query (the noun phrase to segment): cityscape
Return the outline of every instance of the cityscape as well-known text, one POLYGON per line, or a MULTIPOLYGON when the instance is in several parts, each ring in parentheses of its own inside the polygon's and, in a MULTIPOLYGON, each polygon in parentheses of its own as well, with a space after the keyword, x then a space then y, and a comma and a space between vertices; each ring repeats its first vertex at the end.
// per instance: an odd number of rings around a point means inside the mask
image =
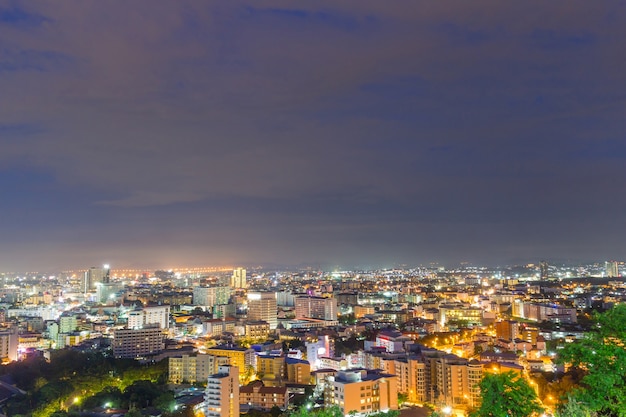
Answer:
POLYGON ((52 2, 0 0, 0 417, 626 417, 626 25, 625 0, 516 1, 250 0, 59 0, 52 2))
POLYGON ((511 373, 529 383, 544 415, 553 415, 574 386, 583 383, 566 362, 559 360, 560 352, 593 331, 592 311, 606 311, 626 299, 626 280, 622 278, 625 262, 610 261, 569 266, 541 262, 505 267, 458 266, 451 268, 435 265, 376 270, 322 271, 312 268, 290 271, 270 271, 259 268, 200 268, 147 271, 116 270, 109 264, 51 275, 38 273, 2 274, 0 353, 5 370, 0 401, 7 415, 23 414, 24 398, 56 382, 49 381, 25 390, 34 381, 19 381, 19 364, 43 362, 54 364, 63 352, 134 362, 147 369, 154 368, 169 394, 157 410, 155 398, 146 397, 146 404, 130 404, 119 391, 120 377, 105 384, 118 388, 117 394, 108 388, 80 384, 59 393, 58 402, 33 411, 37 415, 73 414, 105 415, 130 413, 127 407, 154 415, 169 412, 188 416, 223 417, 249 413, 286 413, 301 408, 310 409, 338 407, 342 415, 364 415, 397 410, 424 415, 438 412, 442 415, 466 416, 482 404, 481 381, 485 375, 511 373))

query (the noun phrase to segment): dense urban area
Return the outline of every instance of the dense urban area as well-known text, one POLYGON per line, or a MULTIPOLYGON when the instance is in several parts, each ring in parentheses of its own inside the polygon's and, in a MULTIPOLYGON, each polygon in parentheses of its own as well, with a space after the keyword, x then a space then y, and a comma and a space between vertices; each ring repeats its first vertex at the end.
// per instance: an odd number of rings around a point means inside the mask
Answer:
POLYGON ((626 300, 626 284, 621 275, 623 264, 614 261, 574 266, 541 263, 495 268, 470 266, 399 268, 370 271, 322 271, 311 268, 288 272, 269 271, 259 268, 206 268, 145 271, 111 269, 108 265, 50 275, 40 273, 2 274, 0 352, 3 364, 0 374, 0 403, 6 416, 182 416, 231 417, 246 413, 253 417, 316 413, 334 416, 398 413, 404 416, 542 416, 625 415, 623 394, 624 340, 623 320, 626 316, 620 303, 626 300), (513 391, 519 396, 501 395, 513 391), (594 355, 603 361, 594 364, 594 355))

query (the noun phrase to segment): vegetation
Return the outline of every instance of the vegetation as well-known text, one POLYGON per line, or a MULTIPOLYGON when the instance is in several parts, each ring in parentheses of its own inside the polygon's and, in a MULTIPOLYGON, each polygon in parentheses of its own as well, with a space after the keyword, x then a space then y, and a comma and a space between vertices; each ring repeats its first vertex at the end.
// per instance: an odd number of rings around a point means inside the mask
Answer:
MULTIPOLYGON (((336 406, 325 408, 320 408, 310 409, 306 407, 302 407, 296 411, 288 415, 288 417, 343 417, 343 414, 340 408, 336 406)), ((393 411, 374 413, 369 415, 369 417, 398 417, 400 412, 391 410, 393 411)))
POLYGON ((398 393, 397 398, 399 408, 400 407, 402 407, 408 400, 408 395, 404 393, 398 393))
POLYGON ((132 360, 120 360, 98 354, 82 353, 71 350, 54 351, 49 363, 42 358, 34 358, 20 362, 15 362, 0 368, 0 372, 11 375, 19 388, 28 391, 26 395, 12 398, 5 404, 6 415, 20 415, 38 417, 60 416, 64 413, 105 406, 127 408, 134 406, 140 408, 151 406, 167 411, 173 406, 173 394, 163 388, 166 381, 167 361, 151 365, 142 365, 132 360))
POLYGON ((479 385, 482 393, 482 402, 480 408, 470 413, 470 417, 528 417, 543 410, 532 387, 520 376, 513 372, 505 372, 507 373, 487 374, 483 379, 479 385))
POLYGON ((589 333, 585 339, 566 345, 561 355, 562 360, 586 372, 581 382, 581 388, 574 390, 572 398, 578 403, 587 405, 590 412, 596 412, 601 416, 615 416, 622 417, 626 416, 626 325, 626 305, 622 304, 601 314, 596 314, 595 318, 597 323, 593 331, 589 333))
POLYGON ((339 339, 335 340, 335 354, 339 356, 343 354, 349 355, 355 352, 360 349, 364 349, 364 344, 363 340, 360 340, 355 336, 343 340, 339 339))
POLYGON ((348 313, 350 314, 345 314, 338 317, 338 322, 339 320, 340 324, 347 325, 353 325, 357 323, 357 320, 354 313, 348 313))
POLYGON ((582 375, 578 370, 572 369, 564 374, 549 372, 535 372, 531 374, 532 383, 536 384, 540 398, 544 405, 549 407, 553 407, 560 401, 565 401, 570 393, 579 386, 582 375))
POLYGON ((586 405, 572 397, 573 396, 568 396, 567 402, 562 405, 555 413, 555 417, 596 417, 598 414, 595 412, 590 410, 586 405))

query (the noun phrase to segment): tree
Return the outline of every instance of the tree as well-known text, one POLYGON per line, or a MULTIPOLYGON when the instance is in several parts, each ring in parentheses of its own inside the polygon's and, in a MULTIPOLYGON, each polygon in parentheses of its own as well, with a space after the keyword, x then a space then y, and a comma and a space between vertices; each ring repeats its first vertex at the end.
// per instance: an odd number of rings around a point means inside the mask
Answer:
POLYGON ((588 333, 585 339, 566 345, 560 356, 561 360, 585 371, 586 373, 581 382, 582 388, 574 391, 573 398, 589 407, 590 411, 595 411, 602 415, 626 416, 626 325, 626 305, 621 304, 601 314, 596 314, 595 318, 597 323, 595 331, 588 333))
POLYGON ((570 395, 568 395, 568 401, 559 407, 555 414, 555 417, 596 417, 597 413, 589 409, 586 405, 579 401, 578 401, 570 395))
POLYGON ((290 414, 289 417, 312 417, 310 416, 319 417, 343 417, 343 414, 340 408, 336 406, 326 408, 311 410, 309 407, 303 406, 296 411, 290 414))
POLYGON ((369 415, 369 417, 399 417, 400 412, 396 410, 388 410, 390 411, 382 412, 383 411, 375 413, 369 415))
POLYGON ((270 409, 270 413, 272 417, 278 417, 282 414, 282 410, 276 405, 275 405, 270 409))
POLYGON ((470 417, 528 417, 543 410, 532 387, 520 376, 513 372, 505 372, 507 373, 487 374, 483 379, 479 385, 482 395, 482 403, 480 408, 470 413, 470 417))
POLYGON ((143 417, 141 413, 138 409, 135 408, 131 408, 125 415, 125 417, 143 417))
POLYGON ((408 401, 408 395, 405 393, 398 393, 397 398, 399 408, 400 407, 405 403, 408 401))
POLYGON ((175 397, 173 392, 168 391, 162 393, 157 397, 153 401, 154 407, 160 410, 164 410, 169 412, 173 411, 175 404, 175 397))
POLYGON ((135 382, 126 388, 123 393, 124 397, 128 400, 129 404, 136 407, 143 408, 150 406, 161 394, 158 386, 152 382, 147 380, 140 380, 135 382))

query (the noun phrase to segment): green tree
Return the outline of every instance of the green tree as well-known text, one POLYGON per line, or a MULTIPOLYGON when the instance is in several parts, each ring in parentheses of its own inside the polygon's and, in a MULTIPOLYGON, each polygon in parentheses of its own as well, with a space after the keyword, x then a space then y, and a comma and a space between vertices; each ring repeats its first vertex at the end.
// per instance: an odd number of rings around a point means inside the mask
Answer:
POLYGON ((174 393, 170 391, 162 393, 154 399, 153 404, 155 408, 169 412, 173 411, 175 404, 175 400, 174 393))
POLYGON ((303 406, 296 411, 290 414, 289 417, 343 417, 343 414, 340 408, 336 406, 326 408, 311 410, 309 407, 303 406))
POLYGON ((143 417, 141 413, 138 409, 134 408, 133 408, 129 410, 128 411, 125 415, 125 417, 143 417))
POLYGON ((568 401, 560 406, 556 412, 554 417, 595 417, 598 415, 595 411, 591 411, 586 405, 569 395, 568 397, 568 401))
POLYGON ((405 393, 398 393, 397 398, 399 408, 400 407, 405 403, 408 401, 408 395, 405 393))
POLYGON ((369 417, 399 417, 400 413, 399 411, 395 410, 390 410, 386 412, 380 412, 374 413, 369 415, 369 417))
POLYGON ((274 405, 270 410, 270 413, 272 417, 279 417, 282 413, 282 411, 278 406, 274 405))
POLYGON ((480 408, 470 413, 470 417, 528 417, 543 410, 532 387, 520 376, 512 372, 505 372, 507 373, 487 374, 483 379, 479 385, 482 395, 482 402, 480 408))
POLYGON ((126 388, 123 393, 124 397, 129 401, 129 405, 140 408, 145 408, 153 404, 154 400, 160 396, 161 392, 158 386, 152 382, 147 380, 140 380, 135 382, 126 388))
POLYGON ((602 415, 626 416, 626 325, 626 304, 621 304, 601 314, 595 316, 597 325, 594 331, 587 334, 585 339, 566 345, 560 356, 561 360, 585 371, 586 373, 581 382, 582 388, 575 390, 573 395, 574 399, 588 406, 591 411, 595 411, 602 415))

